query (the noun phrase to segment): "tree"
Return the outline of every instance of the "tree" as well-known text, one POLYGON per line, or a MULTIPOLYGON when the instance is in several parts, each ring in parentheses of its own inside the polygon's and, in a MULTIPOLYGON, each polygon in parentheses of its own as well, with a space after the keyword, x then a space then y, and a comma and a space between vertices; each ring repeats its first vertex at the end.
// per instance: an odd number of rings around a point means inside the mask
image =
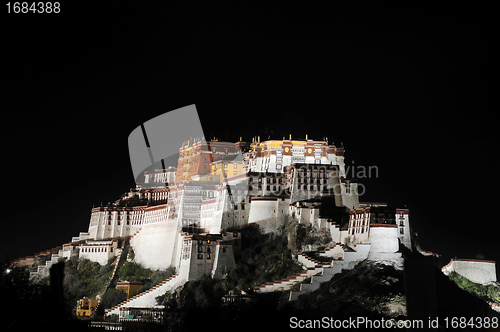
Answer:
POLYGON ((113 288, 109 288, 103 295, 101 302, 101 307, 104 308, 111 308, 120 303, 126 300, 126 294, 113 288))

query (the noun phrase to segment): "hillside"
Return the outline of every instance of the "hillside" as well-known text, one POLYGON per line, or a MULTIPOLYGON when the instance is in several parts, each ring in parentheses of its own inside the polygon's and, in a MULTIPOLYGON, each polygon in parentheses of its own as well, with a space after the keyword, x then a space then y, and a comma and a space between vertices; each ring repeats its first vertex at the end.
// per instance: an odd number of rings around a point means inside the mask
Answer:
MULTIPOLYGON (((443 319, 447 317, 499 317, 485 301, 499 301, 498 287, 477 285, 458 275, 445 276, 432 258, 404 250, 405 271, 367 260, 362 261, 351 270, 345 270, 324 283, 315 291, 299 296, 297 301, 288 302, 288 292, 253 293, 252 286, 279 279, 298 272, 302 269, 293 259, 288 239, 296 237, 296 233, 284 231, 279 234, 261 234, 257 227, 245 227, 242 231, 242 250, 236 254, 236 267, 223 279, 212 279, 208 276, 195 281, 189 281, 183 286, 157 299, 158 303, 167 306, 167 315, 165 321, 171 330, 191 330, 195 328, 207 328, 207 323, 214 325, 231 323, 249 327, 260 326, 264 321, 269 328, 287 329, 292 327, 291 318, 304 321, 322 320, 325 316, 329 319, 344 320, 360 317, 373 320, 421 320, 428 324, 428 317, 440 317, 441 326, 444 330, 443 319), (222 298, 231 292, 237 293, 245 291, 252 301, 237 305, 223 305, 222 298)), ((59 273, 65 277, 59 281, 65 297, 66 313, 74 311, 75 299, 85 296, 93 297, 102 291, 104 282, 109 279, 113 266, 111 260, 104 266, 74 257, 65 263, 59 273)), ((133 261, 133 251, 129 251, 128 259, 120 260, 116 280, 133 280, 145 282, 141 292, 160 282, 173 273, 172 269, 161 272, 143 268, 133 261)), ((108 307, 123 300, 123 295, 114 290, 114 282, 103 297, 103 307, 108 307)), ((298 233, 305 238, 313 237, 307 229, 305 234, 298 233)), ((57 284, 51 281, 50 289, 58 289, 57 284)), ((316 252, 310 251, 307 255, 314 257, 316 252)), ((27 271, 21 267, 18 271, 27 271)))
POLYGON ((393 318, 397 319, 404 318, 406 314, 404 279, 404 273, 391 266, 378 264, 365 260, 357 265, 353 270, 343 272, 334 276, 331 280, 321 284, 319 289, 311 293, 300 296, 298 300, 292 304, 292 311, 297 313, 298 317, 306 317, 310 319, 334 316, 339 319, 347 319, 351 317, 367 317, 376 319, 382 317, 389 319, 393 318))

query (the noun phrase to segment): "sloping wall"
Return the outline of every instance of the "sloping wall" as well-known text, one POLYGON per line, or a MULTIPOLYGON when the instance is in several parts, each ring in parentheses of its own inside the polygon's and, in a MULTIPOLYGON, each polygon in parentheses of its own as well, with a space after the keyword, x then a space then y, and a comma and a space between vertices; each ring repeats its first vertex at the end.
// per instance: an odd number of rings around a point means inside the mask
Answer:
POLYGON ((130 240, 130 245, 134 250, 136 262, 145 268, 148 268, 156 270, 164 270, 172 265, 176 266, 177 262, 173 261, 176 251, 175 249, 180 228, 178 225, 177 220, 165 220, 158 222, 144 225, 139 233, 130 240))
POLYGON ((483 285, 487 285, 497 281, 495 262, 493 261, 482 260, 462 259, 452 259, 450 263, 441 270, 447 275, 454 271, 455 272, 472 281, 483 285))

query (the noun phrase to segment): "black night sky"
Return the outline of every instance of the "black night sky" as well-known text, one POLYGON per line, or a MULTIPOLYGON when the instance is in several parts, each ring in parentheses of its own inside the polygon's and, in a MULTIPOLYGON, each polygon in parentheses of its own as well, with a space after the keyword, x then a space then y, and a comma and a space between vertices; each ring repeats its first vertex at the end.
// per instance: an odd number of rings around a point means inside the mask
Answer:
POLYGON ((2 98, 2 158, 4 165, 3 228, 0 255, 15 258, 28 255, 66 243, 88 228, 91 207, 116 200, 135 185, 128 155, 127 137, 134 128, 157 115, 195 103, 206 135, 214 134, 226 141, 271 132, 277 136, 322 139, 324 135, 338 146, 345 144, 346 165, 360 167, 377 166, 378 178, 360 179, 367 191, 359 200, 382 202, 410 209, 410 221, 424 249, 442 254, 446 263, 451 257, 472 258, 479 254, 499 262, 497 208, 498 170, 498 125, 495 118, 499 91, 497 61, 498 20, 493 17, 494 10, 483 4, 456 5, 355 3, 291 8, 289 4, 236 7, 232 4, 181 8, 131 2, 117 6, 93 3, 100 10, 79 9, 75 3, 58 18, 7 17, 3 25, 2 98))

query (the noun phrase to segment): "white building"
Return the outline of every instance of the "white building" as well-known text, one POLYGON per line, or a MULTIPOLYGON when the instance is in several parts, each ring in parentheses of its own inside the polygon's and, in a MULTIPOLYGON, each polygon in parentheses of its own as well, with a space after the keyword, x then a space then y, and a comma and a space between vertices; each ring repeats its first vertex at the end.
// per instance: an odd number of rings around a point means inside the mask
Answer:
POLYGON ((484 260, 474 259, 452 259, 449 264, 442 268, 442 272, 446 275, 448 275, 453 272, 455 272, 475 283, 478 283, 484 285, 489 285, 497 281, 495 261, 484 260))
POLYGON ((174 184, 175 181, 176 169, 175 167, 170 167, 166 169, 155 169, 154 173, 151 173, 145 172, 144 176, 145 180, 144 179, 145 184, 151 185, 156 184, 166 186, 164 185, 169 185, 174 184))
POLYGON ((345 176, 344 163, 344 148, 338 148, 334 145, 330 145, 325 141, 314 141, 306 138, 305 140, 292 140, 290 135, 290 140, 269 140, 261 143, 259 138, 251 144, 251 149, 248 154, 249 170, 256 172, 283 172, 285 167, 295 163, 320 164, 339 165, 341 176, 345 176))
POLYGON ((118 247, 117 244, 117 240, 101 241, 88 240, 83 244, 78 247, 79 251, 79 259, 88 259, 97 262, 102 265, 105 265, 109 259, 113 258, 117 255, 117 251, 118 247))

